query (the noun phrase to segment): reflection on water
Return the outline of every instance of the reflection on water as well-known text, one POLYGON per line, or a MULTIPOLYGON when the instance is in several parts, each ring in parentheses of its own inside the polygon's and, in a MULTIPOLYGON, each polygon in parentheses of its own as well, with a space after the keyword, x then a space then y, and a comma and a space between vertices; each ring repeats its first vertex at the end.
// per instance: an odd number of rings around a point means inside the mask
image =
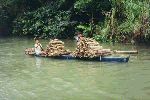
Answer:
POLYGON ((36 65, 37 68, 40 69, 42 61, 40 57, 35 57, 36 65))
MULTIPOLYGON (((33 47, 34 44, 32 39, 7 38, 5 39, 1 38, 0 41, 0 96, 0 100, 150 100, 150 66, 149 68, 150 62, 150 47, 141 46, 137 46, 117 44, 112 45, 108 44, 101 44, 105 48, 111 48, 114 50, 118 49, 121 50, 133 50, 137 48, 140 54, 135 55, 131 55, 129 63, 117 63, 95 62, 91 62, 75 60, 60 60, 54 59, 35 57, 26 56, 24 53, 24 49, 28 47, 33 47)), ((64 40, 67 48, 74 50, 75 46, 75 41, 70 41, 72 40, 66 41, 64 40)), ((46 40, 41 40, 43 47, 45 46, 48 41, 46 40)))

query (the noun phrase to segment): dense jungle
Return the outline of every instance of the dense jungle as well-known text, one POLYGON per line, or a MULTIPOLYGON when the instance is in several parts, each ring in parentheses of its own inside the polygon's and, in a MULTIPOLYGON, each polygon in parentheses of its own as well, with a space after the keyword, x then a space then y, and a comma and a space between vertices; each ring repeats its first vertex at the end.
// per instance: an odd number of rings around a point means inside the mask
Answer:
POLYGON ((73 39, 73 38, 77 32, 82 32, 85 37, 89 37, 93 38, 98 41, 102 42, 137 43, 142 43, 146 44, 150 43, 150 4, 149 0, 0 0, 0 35, 19 36, 24 36, 33 37, 37 36, 43 38, 52 38, 69 39, 67 38, 73 39))

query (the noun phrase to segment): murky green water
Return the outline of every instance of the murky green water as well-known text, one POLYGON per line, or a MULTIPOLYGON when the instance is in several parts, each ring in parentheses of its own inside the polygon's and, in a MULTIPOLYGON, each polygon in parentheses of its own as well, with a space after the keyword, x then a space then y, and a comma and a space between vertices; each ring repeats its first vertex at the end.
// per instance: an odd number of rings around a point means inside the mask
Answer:
MULTIPOLYGON (((24 49, 28 47, 32 47, 34 44, 32 40, 30 39, 6 38, 0 38, 0 100, 150 100, 150 47, 141 46, 121 45, 115 45, 115 46, 103 44, 103 46, 109 48, 125 50, 138 49, 140 54, 136 55, 133 55, 128 63, 117 63, 91 62, 72 60, 60 60, 44 58, 29 57, 24 54, 24 49)), ((65 41, 67 47, 71 49, 75 48, 75 42, 71 41, 65 41)), ((43 46, 46 45, 47 39, 42 41, 43 46)))

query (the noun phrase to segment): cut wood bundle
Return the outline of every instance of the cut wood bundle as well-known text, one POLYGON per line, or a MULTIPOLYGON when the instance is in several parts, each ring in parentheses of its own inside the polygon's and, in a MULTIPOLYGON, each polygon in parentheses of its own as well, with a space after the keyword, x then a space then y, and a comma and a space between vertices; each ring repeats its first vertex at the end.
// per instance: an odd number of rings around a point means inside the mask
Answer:
POLYGON ((55 40, 51 40, 47 46, 46 50, 47 54, 47 56, 58 56, 68 54, 72 53, 68 50, 66 50, 64 46, 64 42, 61 41, 57 39, 53 39, 55 40))
POLYGON ((81 57, 79 58, 85 57, 92 58, 96 57, 103 56, 111 54, 111 50, 105 49, 103 49, 103 47, 99 45, 99 43, 93 39, 89 38, 83 38, 77 43, 77 47, 74 53, 72 54, 76 57, 81 57))
POLYGON ((33 48, 26 48, 25 50, 25 54, 34 54, 35 53, 35 49, 33 48))

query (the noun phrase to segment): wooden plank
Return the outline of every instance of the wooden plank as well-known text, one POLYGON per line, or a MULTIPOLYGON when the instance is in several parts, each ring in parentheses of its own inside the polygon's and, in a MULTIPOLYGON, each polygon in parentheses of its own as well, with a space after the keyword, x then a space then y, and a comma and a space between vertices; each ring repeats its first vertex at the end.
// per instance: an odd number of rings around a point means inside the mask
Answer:
POLYGON ((121 54, 138 54, 138 51, 137 50, 131 51, 126 51, 114 50, 114 53, 121 54))

